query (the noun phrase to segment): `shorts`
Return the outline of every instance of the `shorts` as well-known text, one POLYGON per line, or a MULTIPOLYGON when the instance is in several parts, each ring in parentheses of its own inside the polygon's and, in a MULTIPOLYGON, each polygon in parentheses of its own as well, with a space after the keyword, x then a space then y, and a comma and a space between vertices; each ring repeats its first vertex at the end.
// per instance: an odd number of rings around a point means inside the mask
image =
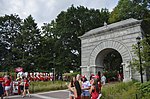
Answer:
POLYGON ((20 88, 21 91, 24 90, 24 86, 21 85, 20 88))
POLYGON ((90 95, 89 91, 83 91, 81 95, 82 96, 90 96, 90 95))
POLYGON ((3 88, 0 88, 0 96, 4 94, 4 92, 3 88))
POLYGON ((29 89, 29 86, 25 86, 25 89, 29 89))
POLYGON ((69 96, 74 96, 74 93, 71 91, 69 91, 69 96))
POLYGON ((5 86, 5 91, 6 91, 10 90, 11 86, 5 86))

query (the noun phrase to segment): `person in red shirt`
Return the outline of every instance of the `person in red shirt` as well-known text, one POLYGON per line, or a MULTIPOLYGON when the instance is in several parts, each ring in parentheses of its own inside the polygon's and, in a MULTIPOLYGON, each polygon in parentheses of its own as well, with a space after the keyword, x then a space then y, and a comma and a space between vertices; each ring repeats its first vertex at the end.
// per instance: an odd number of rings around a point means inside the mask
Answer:
POLYGON ((91 83, 92 85, 89 92, 90 92, 91 96, 91 99, 97 99, 99 95, 99 92, 98 81, 95 77, 94 79, 92 79, 91 83))
POLYGON ((38 81, 38 78, 36 74, 33 76, 34 80, 34 81, 38 81))
POLYGON ((44 78, 42 74, 41 73, 40 80, 40 81, 44 81, 44 78))
POLYGON ((30 98, 31 96, 29 90, 29 82, 28 78, 25 78, 24 81, 24 90, 22 98, 23 97, 27 96, 26 95, 26 91, 28 94, 30 98))
POLYGON ((41 79, 41 74, 38 74, 37 77, 38 81, 42 80, 41 79))
POLYGON ((9 94, 11 86, 11 80, 9 76, 7 77, 6 78, 4 82, 5 89, 6 99, 9 95, 9 94))
POLYGON ((99 95, 97 99, 101 99, 100 98, 102 95, 101 90, 102 86, 101 81, 101 75, 99 71, 98 74, 94 77, 97 79, 99 90, 99 95))

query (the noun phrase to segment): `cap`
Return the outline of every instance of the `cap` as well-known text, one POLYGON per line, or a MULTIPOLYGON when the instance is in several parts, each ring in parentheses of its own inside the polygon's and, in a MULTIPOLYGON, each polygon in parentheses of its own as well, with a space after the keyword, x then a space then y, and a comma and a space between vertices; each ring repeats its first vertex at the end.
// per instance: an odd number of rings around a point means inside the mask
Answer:
POLYGON ((91 76, 94 76, 94 74, 91 74, 91 76))
POLYGON ((99 79, 99 76, 97 75, 91 77, 98 79, 99 79))
POLYGON ((84 74, 82 77, 82 78, 86 78, 84 74))

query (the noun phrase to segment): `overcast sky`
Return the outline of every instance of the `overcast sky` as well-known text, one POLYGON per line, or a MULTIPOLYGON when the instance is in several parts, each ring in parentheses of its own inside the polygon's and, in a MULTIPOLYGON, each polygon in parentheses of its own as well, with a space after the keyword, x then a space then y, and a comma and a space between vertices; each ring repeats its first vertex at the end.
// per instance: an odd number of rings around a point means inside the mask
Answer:
POLYGON ((38 24, 38 26, 44 25, 42 24, 45 23, 50 23, 52 19, 53 21, 61 11, 66 11, 72 4, 76 7, 77 6, 81 6, 79 5, 86 7, 90 9, 90 8, 99 9, 103 8, 107 8, 111 11, 117 5, 118 1, 119 0, 0 0, 0 16, 4 16, 6 14, 10 15, 11 14, 17 14, 22 19, 24 19, 31 14, 35 20, 38 24))

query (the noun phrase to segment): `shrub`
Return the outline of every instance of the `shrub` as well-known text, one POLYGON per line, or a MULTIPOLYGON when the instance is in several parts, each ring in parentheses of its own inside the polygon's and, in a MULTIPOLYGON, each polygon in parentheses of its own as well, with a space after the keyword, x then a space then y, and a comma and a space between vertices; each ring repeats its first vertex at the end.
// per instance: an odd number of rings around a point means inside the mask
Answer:
POLYGON ((150 82, 146 82, 142 83, 138 82, 133 81, 135 82, 122 83, 124 82, 120 83, 118 83, 107 85, 102 88, 102 98, 100 99, 149 99, 150 95, 150 82))
POLYGON ((66 82, 60 81, 55 81, 54 83, 52 82, 31 82, 30 87, 30 92, 34 93, 39 92, 44 92, 54 90, 58 90, 67 89, 67 87, 66 82))
POLYGON ((78 74, 80 74, 80 72, 76 72, 72 73, 65 73, 62 75, 66 77, 67 78, 62 78, 66 81, 70 81, 70 79, 78 74))
POLYGON ((0 77, 2 77, 6 74, 10 74, 11 75, 13 80, 15 79, 16 75, 16 73, 14 72, 0 72, 0 77))
POLYGON ((111 84, 107 86, 107 85, 102 88, 102 96, 103 94, 102 99, 131 99, 130 97, 134 97, 132 99, 134 98, 136 96, 134 94, 136 90, 134 90, 135 86, 133 86, 133 82, 123 83, 124 82, 120 83, 111 84), (129 90, 130 88, 130 92, 129 90), (127 98, 128 97, 130 98, 127 98))
POLYGON ((146 82, 142 83, 136 83, 136 85, 138 88, 138 92, 142 95, 142 99, 145 99, 150 96, 150 82, 146 82))

